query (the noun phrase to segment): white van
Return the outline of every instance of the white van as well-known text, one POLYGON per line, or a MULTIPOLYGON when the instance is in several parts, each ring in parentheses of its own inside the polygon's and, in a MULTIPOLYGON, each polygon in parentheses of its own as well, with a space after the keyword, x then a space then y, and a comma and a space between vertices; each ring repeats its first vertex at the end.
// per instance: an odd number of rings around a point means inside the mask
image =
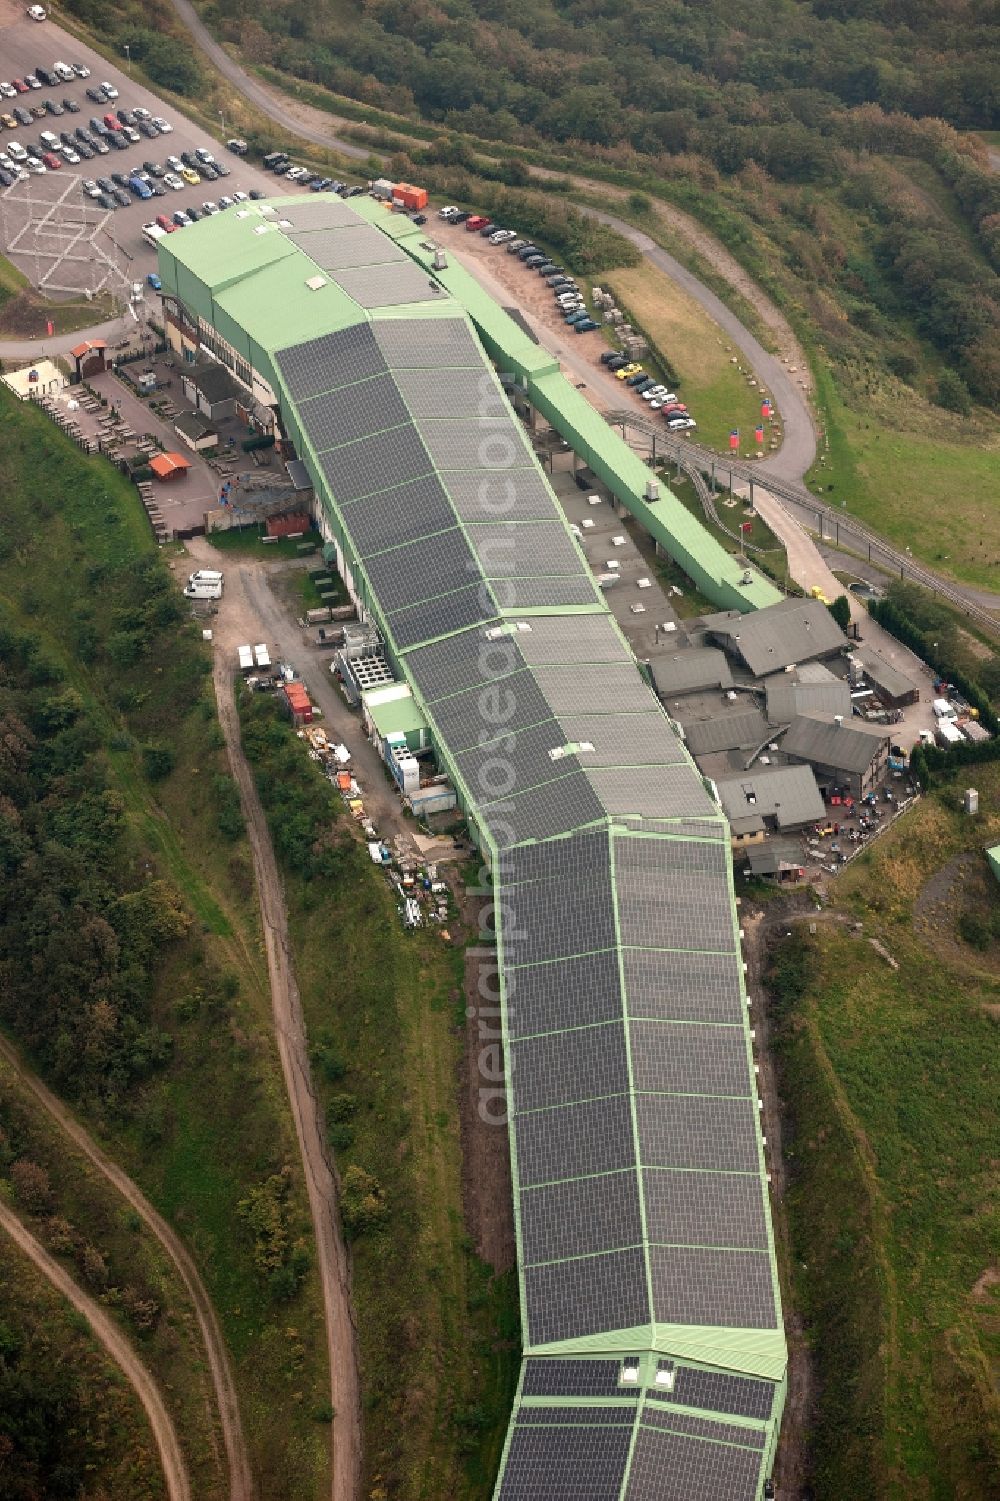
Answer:
POLYGON ((189 576, 188 583, 192 585, 199 583, 216 583, 220 585, 224 582, 224 576, 221 571, 205 570, 199 570, 194 572, 189 576))
POLYGON ((188 583, 183 592, 185 597, 193 599, 208 600, 217 600, 222 598, 223 590, 222 581, 214 583, 208 582, 188 583))
POLYGON ((53 70, 62 81, 67 82, 71 82, 75 81, 76 76, 72 67, 62 61, 57 61, 54 65, 53 70))

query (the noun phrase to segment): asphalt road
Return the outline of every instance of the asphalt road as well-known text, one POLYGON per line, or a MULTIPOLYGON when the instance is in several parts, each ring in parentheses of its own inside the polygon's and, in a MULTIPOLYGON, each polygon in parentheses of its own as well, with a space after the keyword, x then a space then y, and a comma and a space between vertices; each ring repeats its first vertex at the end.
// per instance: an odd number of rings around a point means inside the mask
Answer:
POLYGON ((279 92, 269 88, 230 57, 202 23, 190 0, 170 0, 178 17, 191 32, 197 43, 220 73, 237 88, 242 95, 276 123, 312 144, 335 150, 352 159, 366 161, 372 151, 338 137, 328 130, 311 126, 287 106, 279 92))

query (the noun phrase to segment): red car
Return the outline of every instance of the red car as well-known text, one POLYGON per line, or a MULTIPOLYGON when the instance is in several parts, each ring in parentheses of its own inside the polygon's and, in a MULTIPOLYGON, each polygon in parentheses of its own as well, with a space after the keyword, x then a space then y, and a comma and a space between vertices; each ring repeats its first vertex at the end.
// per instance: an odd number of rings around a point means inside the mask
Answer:
POLYGON ((12 80, 12 84, 18 94, 23 94, 29 92, 29 85, 21 79, 17 78, 12 80))
POLYGON ((59 169, 62 165, 62 159, 53 152, 45 152, 42 156, 42 161, 46 168, 50 170, 54 170, 59 169))
POLYGON ((117 131, 121 128, 121 123, 116 115, 111 112, 104 114, 103 121, 110 131, 117 131))
POLYGON ((178 227, 168 215, 161 213, 156 216, 155 223, 167 233, 173 233, 178 227))
POLYGON ((474 232, 483 228, 489 221, 484 216, 476 215, 472 215, 466 222, 465 227, 467 232, 474 232))

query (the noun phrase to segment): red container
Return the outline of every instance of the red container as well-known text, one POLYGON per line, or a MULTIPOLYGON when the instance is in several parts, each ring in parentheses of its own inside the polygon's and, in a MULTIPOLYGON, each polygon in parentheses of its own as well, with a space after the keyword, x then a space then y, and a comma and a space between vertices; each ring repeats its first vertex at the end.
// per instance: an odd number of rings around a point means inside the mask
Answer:
POLYGON ((395 202, 400 202, 408 211, 419 211, 425 209, 428 203, 428 193, 426 189, 405 183, 400 183, 393 188, 393 198, 395 202))

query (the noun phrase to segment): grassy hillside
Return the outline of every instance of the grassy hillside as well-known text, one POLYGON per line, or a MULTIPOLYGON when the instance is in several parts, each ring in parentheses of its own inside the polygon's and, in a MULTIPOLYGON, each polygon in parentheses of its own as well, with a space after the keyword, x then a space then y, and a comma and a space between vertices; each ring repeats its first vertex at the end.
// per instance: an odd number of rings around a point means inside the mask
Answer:
POLYGON ((963 780, 930 796, 835 882, 831 910, 814 936, 781 937, 772 954, 771 1009, 782 1091, 790 1118, 786 1143, 794 1293, 805 1319, 818 1378, 813 1440, 814 1494, 821 1501, 855 1495, 890 1501, 989 1501, 1000 1469, 1000 1283, 996 1263, 1000 1218, 996 1190, 996 1081, 1000 1067, 1000 926, 993 922, 998 894, 981 851, 1000 837, 1000 770, 986 766, 974 769, 985 813, 971 819, 960 810, 963 780), (891 962, 868 943, 877 937, 891 962))
POLYGON ((491 1492, 509 1414, 519 1355, 515 1274, 496 1275, 478 1259, 464 1229, 461 1149, 457 1103, 464 1020, 462 925, 449 924, 451 943, 437 930, 404 931, 391 891, 351 828, 344 807, 271 704, 257 697, 241 704, 244 741, 268 814, 286 880, 292 937, 316 1080, 344 1189, 344 1228, 351 1243, 362 1382, 366 1483, 371 1501, 480 1501, 491 1492))
POLYGON ((0 711, 24 726, 8 744, 29 762, 5 761, 0 827, 7 879, 0 883, 0 1014, 52 1085, 65 1094, 187 1240, 213 1298, 232 1354, 246 1429, 263 1495, 307 1501, 323 1491, 327 1469, 327 1432, 315 1411, 328 1390, 317 1281, 308 1254, 309 1214, 272 1034, 249 861, 233 787, 227 779, 201 635, 184 616, 133 489, 104 461, 86 459, 37 411, 0 392, 4 442, 0 458, 0 620, 5 642, 0 711), (289 1166, 290 1174, 274 1212, 286 1250, 276 1266, 240 1205, 289 1166))
POLYGON ((76 1312, 8 1238, 0 1232, 0 1490, 11 1501, 99 1495, 102 1501, 161 1501, 166 1494, 159 1456, 144 1410, 130 1385, 76 1312))

